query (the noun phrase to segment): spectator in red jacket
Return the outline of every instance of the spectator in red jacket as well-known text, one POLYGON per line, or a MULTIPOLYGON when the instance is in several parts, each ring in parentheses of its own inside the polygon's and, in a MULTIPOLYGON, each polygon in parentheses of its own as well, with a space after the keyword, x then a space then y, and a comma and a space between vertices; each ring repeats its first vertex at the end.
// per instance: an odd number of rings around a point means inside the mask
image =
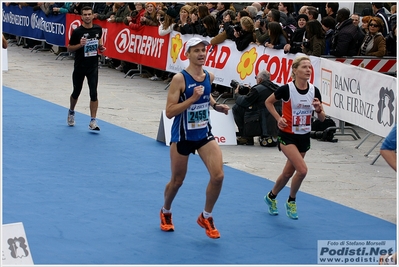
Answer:
POLYGON ((135 30, 136 30, 142 27, 143 26, 140 21, 141 21, 141 17, 143 17, 145 12, 145 8, 144 3, 137 2, 135 3, 129 3, 128 6, 130 13, 124 20, 124 22, 130 29, 135 30))

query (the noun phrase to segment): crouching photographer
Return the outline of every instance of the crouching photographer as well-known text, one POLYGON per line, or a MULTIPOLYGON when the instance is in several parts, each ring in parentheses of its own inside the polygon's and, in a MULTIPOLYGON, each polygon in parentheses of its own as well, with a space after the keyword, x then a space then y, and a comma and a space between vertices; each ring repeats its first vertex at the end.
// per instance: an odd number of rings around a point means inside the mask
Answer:
MULTIPOLYGON (((256 75, 256 82, 257 84, 250 88, 247 86, 239 84, 237 81, 233 80, 230 84, 235 91, 236 102, 232 109, 234 119, 238 129, 237 138, 237 145, 254 145, 254 136, 260 136, 268 140, 261 146, 276 146, 277 143, 271 138, 277 136, 277 123, 273 116, 268 111, 265 106, 265 101, 279 86, 270 81, 270 73, 264 70, 256 75)), ((275 107, 281 111, 281 102, 276 102, 275 107)))

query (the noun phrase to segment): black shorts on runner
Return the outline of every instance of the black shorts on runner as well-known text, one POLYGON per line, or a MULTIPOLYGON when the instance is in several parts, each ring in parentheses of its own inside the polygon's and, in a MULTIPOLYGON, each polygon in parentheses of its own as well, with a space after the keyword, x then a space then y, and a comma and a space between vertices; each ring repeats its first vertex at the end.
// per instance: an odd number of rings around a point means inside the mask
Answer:
POLYGON ((182 155, 188 156, 190 153, 195 154, 196 149, 197 150, 209 142, 215 139, 213 135, 211 135, 199 141, 190 141, 184 140, 176 143, 178 153, 182 155))
POLYGON ((293 144, 298 148, 299 152, 303 152, 301 153, 307 152, 310 148, 310 133, 304 134, 303 135, 299 134, 292 134, 280 131, 279 130, 278 137, 278 147, 281 152, 281 150, 280 145, 286 145, 293 144))

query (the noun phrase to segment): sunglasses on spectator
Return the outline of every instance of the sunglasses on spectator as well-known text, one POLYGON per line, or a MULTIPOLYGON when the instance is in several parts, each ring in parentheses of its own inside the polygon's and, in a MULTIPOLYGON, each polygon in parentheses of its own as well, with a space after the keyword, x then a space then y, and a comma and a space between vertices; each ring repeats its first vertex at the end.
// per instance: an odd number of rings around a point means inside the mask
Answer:
POLYGON ((380 27, 376 24, 373 24, 371 23, 370 22, 369 27, 380 27))

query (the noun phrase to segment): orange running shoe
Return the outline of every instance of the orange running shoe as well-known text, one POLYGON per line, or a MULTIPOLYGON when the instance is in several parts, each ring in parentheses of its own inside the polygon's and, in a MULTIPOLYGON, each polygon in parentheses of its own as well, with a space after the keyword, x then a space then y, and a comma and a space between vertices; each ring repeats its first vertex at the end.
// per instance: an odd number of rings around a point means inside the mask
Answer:
POLYGON ((163 213, 161 209, 160 213, 160 217, 161 221, 160 227, 162 231, 174 231, 174 226, 172 222, 172 213, 163 213))
POLYGON ((202 211, 197 220, 197 223, 203 228, 205 228, 206 235, 211 238, 218 239, 216 238, 220 238, 220 234, 218 230, 216 229, 214 225, 213 219, 214 218, 210 217, 206 219, 203 216, 202 211))

